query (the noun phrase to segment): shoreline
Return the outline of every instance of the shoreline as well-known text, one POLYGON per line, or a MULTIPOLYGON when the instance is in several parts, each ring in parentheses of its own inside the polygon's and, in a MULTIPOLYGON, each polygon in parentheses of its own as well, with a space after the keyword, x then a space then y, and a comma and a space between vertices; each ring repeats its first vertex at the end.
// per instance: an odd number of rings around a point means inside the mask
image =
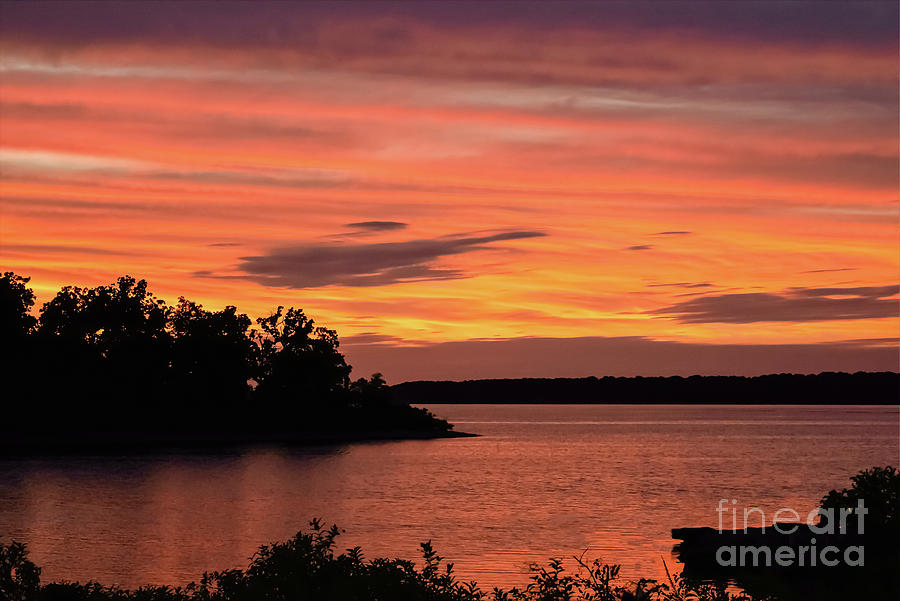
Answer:
POLYGON ((420 405, 461 404, 659 404, 784 405, 897 405, 900 400, 900 372, 823 372, 816 374, 770 374, 755 376, 651 376, 641 377, 597 376, 560 378, 533 377, 476 379, 459 381, 441 380, 424 380, 403 382, 389 387, 396 402, 420 405))
POLYGON ((125 432, 108 435, 104 433, 98 434, 91 440, 46 434, 40 435, 20 435, 5 433, 0 436, 0 458, 12 457, 93 454, 107 455, 152 453, 163 451, 192 451, 196 452, 276 446, 289 447, 336 446, 350 444, 414 440, 431 440, 479 437, 479 434, 453 431, 441 432, 430 432, 410 430, 380 430, 371 432, 349 433, 246 435, 217 436, 213 435, 171 436, 156 436, 125 432))

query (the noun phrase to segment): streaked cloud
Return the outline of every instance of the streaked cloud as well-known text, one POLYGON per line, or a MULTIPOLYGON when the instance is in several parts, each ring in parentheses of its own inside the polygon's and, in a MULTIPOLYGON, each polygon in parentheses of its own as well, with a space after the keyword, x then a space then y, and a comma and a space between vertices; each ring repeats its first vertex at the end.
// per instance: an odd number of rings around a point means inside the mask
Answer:
POLYGON ((900 286, 883 286, 816 288, 792 288, 779 293, 737 293, 705 296, 676 304, 653 311, 654 314, 671 317, 683 323, 750 323, 770 321, 805 322, 816 321, 871 319, 897 317, 900 306, 896 297, 900 291, 900 286))
POLYGON ((829 273, 849 271, 855 271, 857 268, 835 268, 831 269, 820 269, 808 270, 800 273, 829 273))
POLYGON ((407 223, 392 221, 363 221, 346 224, 346 227, 354 229, 373 231, 392 231, 404 229, 409 226, 407 223))
POLYGON ((117 171, 124 172, 151 167, 147 163, 140 161, 111 156, 103 156, 58 152, 41 151, 6 148, 0 148, 0 173, 7 174, 16 170, 39 171, 47 171, 52 172, 56 170, 65 171, 110 172, 117 171))
POLYGON ((0 244, 0 254, 26 255, 24 256, 43 254, 88 255, 113 256, 126 256, 135 254, 124 249, 87 247, 81 246, 45 244, 41 245, 9 244, 0 244))
POLYGON ((334 285, 358 287, 381 286, 415 281, 455 279, 470 276, 463 269, 435 267, 434 262, 443 257, 494 249, 493 243, 540 237, 546 234, 536 231, 512 231, 485 236, 458 236, 387 243, 363 244, 308 245, 276 248, 264 255, 240 257, 241 263, 238 268, 250 278, 268 286, 282 286, 290 288, 310 288, 334 285))
POLYGON ((662 283, 648 284, 647 287, 666 287, 689 288, 705 288, 715 286, 708 282, 690 283, 692 282, 676 282, 674 283, 662 283))

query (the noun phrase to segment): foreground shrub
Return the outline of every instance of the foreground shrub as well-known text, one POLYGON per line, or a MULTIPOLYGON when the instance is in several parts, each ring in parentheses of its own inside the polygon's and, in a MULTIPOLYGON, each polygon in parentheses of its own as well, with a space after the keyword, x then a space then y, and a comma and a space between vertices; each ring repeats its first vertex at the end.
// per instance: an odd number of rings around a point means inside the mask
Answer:
POLYGON ((666 583, 643 579, 631 583, 619 579, 620 566, 575 558, 578 570, 568 573, 560 559, 551 559, 546 566, 533 565, 530 583, 525 587, 485 592, 474 582, 460 582, 455 576, 452 563, 444 563, 429 541, 421 544, 423 556, 420 569, 410 560, 379 558, 367 561, 359 547, 335 554, 336 540, 341 531, 335 526, 324 528, 318 520, 312 520, 309 532, 300 532, 288 541, 260 547, 245 570, 235 569, 205 573, 198 583, 192 583, 183 588, 164 586, 126 590, 94 583, 52 583, 41 586, 39 581, 40 569, 29 560, 23 543, 0 544, 0 599, 15 601, 406 601, 734 601, 747 598, 730 595, 723 586, 705 584, 691 585, 674 576, 666 583))

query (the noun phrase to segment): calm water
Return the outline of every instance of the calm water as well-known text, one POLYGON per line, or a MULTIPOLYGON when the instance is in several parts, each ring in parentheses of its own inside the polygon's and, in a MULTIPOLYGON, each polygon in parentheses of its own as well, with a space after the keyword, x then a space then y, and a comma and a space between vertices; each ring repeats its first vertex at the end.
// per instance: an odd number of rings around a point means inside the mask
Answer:
POLYGON ((430 409, 457 424, 459 430, 483 434, 480 438, 379 443, 327 448, 257 450, 210 454, 163 454, 137 457, 0 460, 0 538, 27 541, 45 579, 96 580, 130 587, 147 583, 183 584, 199 578, 201 571, 244 566, 258 544, 290 537, 316 515, 347 529, 342 546, 362 545, 367 557, 382 555, 416 558, 420 541, 432 538, 439 553, 455 561, 460 575, 490 585, 522 584, 527 563, 589 550, 589 554, 623 564, 623 574, 660 576, 661 558, 670 559, 672 527, 716 524, 718 499, 737 498, 741 506, 758 506, 770 513, 783 506, 807 512, 828 489, 847 486, 848 476, 868 466, 898 463, 898 407, 605 406, 490 406, 440 405, 430 409))

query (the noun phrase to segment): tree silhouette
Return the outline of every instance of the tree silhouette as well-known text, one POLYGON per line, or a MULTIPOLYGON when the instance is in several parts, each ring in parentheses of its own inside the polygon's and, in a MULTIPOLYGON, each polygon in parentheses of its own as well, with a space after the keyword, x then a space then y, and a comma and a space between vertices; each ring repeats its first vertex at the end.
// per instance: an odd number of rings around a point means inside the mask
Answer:
POLYGON ((34 362, 33 333, 38 320, 29 313, 35 302, 35 295, 27 285, 31 278, 19 276, 12 272, 5 272, 0 279, 0 349, 2 353, 0 360, 0 376, 3 382, 3 394, 10 399, 5 408, 6 419, 15 419, 25 411, 29 398, 29 386, 32 380, 32 366, 34 362))
POLYGON ((341 402, 348 387, 351 368, 338 350, 339 344, 337 332, 317 325, 299 309, 290 308, 286 311, 280 305, 271 316, 256 319, 261 331, 257 336, 259 351, 256 394, 261 401, 303 410, 321 410, 325 404, 341 402))
POLYGON ((148 402, 165 400, 164 389, 167 380, 172 341, 167 329, 168 307, 148 291, 147 281, 123 275, 115 284, 93 288, 65 287, 42 307, 36 334, 58 382, 64 389, 56 392, 61 397, 74 393, 82 406, 101 409, 103 421, 115 421, 126 414, 146 410, 148 402))
POLYGON ((0 279, 0 336, 6 344, 15 343, 23 339, 32 332, 37 320, 29 313, 35 302, 35 296, 32 290, 26 287, 31 278, 19 276, 12 272, 5 272, 0 279))
POLYGON ((251 321, 247 315, 238 313, 235 306, 227 306, 219 312, 206 311, 201 305, 180 297, 178 305, 169 312, 169 328, 173 338, 172 373, 173 391, 182 399, 203 407, 234 407, 247 399, 250 392, 249 380, 254 376, 258 350, 248 331, 251 321))
POLYGON ((358 379, 352 383, 350 387, 351 397, 350 403, 352 407, 371 409, 382 409, 390 406, 392 402, 392 397, 390 388, 381 373, 375 373, 369 379, 363 378, 358 379))
POLYGON ((390 389, 380 375, 350 383, 351 369, 338 349, 339 341, 336 331, 319 326, 300 309, 278 307, 272 315, 257 320, 259 330, 250 330, 251 319, 231 305, 213 312, 182 296, 173 308, 149 292, 147 281, 124 275, 113 284, 91 288, 66 286, 44 305, 37 320, 29 314, 35 299, 26 279, 8 271, 0 281, 0 315, 8 359, 2 362, 5 391, 0 428, 12 440, 40 439, 50 443, 91 441, 174 440, 182 441, 297 440, 306 437, 333 438, 384 435, 397 430, 437 433, 450 431, 450 425, 421 409, 392 405, 390 389))

